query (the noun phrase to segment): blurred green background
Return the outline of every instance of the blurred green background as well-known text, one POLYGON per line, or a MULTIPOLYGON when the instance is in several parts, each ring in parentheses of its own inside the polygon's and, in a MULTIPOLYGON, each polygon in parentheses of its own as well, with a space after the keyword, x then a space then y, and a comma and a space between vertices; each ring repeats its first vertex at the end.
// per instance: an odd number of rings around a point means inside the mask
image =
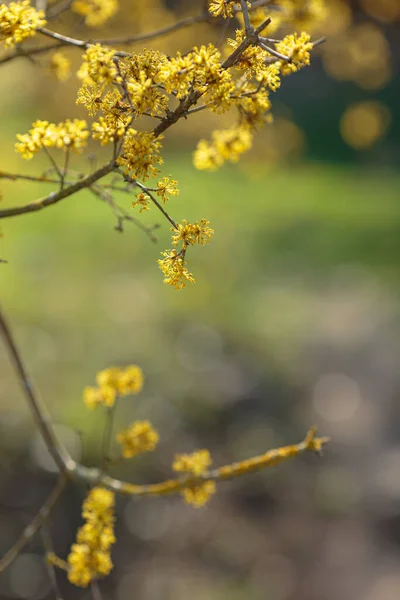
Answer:
MULTIPOLYGON (((208 218, 216 233, 210 245, 192 250, 189 263, 197 282, 180 293, 164 285, 156 261, 170 242, 170 230, 154 210, 138 216, 147 225, 161 224, 154 244, 134 224, 126 223, 124 234, 115 231, 115 217, 104 202, 85 191, 37 214, 4 220, 1 225, 0 264, 1 302, 33 378, 68 448, 88 464, 98 464, 104 414, 87 412, 81 400, 83 387, 94 383, 96 371, 111 365, 139 364, 146 374, 145 388, 140 396, 120 402, 115 430, 134 419, 149 418, 162 436, 157 451, 113 470, 113 474, 141 483, 168 477, 174 453, 209 447, 216 465, 264 452, 269 447, 299 441, 313 422, 334 440, 321 461, 310 455, 271 470, 218 486, 218 494, 205 509, 197 511, 175 498, 140 500, 119 499, 114 572, 100 585, 104 598, 242 600, 394 600, 400 585, 400 375, 399 255, 400 251, 399 94, 400 33, 396 1, 364 2, 335 2, 326 26, 339 22, 310 68, 287 80, 273 98, 274 125, 261 132, 254 148, 240 163, 211 174, 195 171, 190 158, 198 139, 231 122, 229 117, 201 114, 177 127, 167 138, 164 171, 179 181, 180 195, 167 207, 176 220, 208 218)), ((35 432, 23 397, 2 346, 0 350, 0 556, 8 549, 51 489, 56 477, 35 432)), ((12 151, 16 133, 27 131, 37 117, 55 121, 85 114, 75 104, 77 78, 61 84, 46 73, 46 56, 33 65, 21 58, 1 67, 3 121, 0 126, 1 171, 38 174, 49 166, 39 159, 27 164, 12 151)), ((55 592, 45 565, 43 539, 38 535, 7 572, 0 574, 0 598, 53 599, 55 592)), ((201 8, 201 3, 152 3, 124 3, 121 14, 99 36, 135 29, 152 29, 201 8)), ((70 485, 49 524, 55 550, 65 558, 80 520, 80 504, 86 491, 70 485)), ((50 192, 51 185, 0 180, 4 206, 23 204, 50 192)), ((216 22, 156 42, 167 51, 220 37, 223 24, 216 22)), ((90 39, 93 34, 75 16, 64 15, 57 29, 90 39)), ((90 598, 90 592, 72 588, 59 573, 62 598, 90 598)), ((93 146, 96 156, 73 159, 72 167, 85 170, 103 158, 93 146)), ((131 212, 131 196, 116 193, 117 202, 131 212)), ((79 53, 71 53, 74 70, 79 65, 79 53)))

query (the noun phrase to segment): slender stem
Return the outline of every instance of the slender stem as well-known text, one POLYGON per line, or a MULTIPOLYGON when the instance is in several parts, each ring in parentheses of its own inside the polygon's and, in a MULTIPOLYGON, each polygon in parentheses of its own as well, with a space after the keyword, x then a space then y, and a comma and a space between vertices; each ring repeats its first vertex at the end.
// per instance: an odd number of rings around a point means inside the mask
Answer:
POLYGON ((24 530, 17 540, 13 545, 0 560, 0 572, 4 571, 8 567, 9 567, 34 536, 41 528, 44 524, 58 500, 65 487, 67 480, 65 474, 61 474, 56 485, 32 521, 24 530))
MULTIPOLYGON (((120 206, 114 201, 110 194, 104 194, 104 190, 102 190, 100 186, 91 186, 89 189, 94 195, 104 201, 110 206, 117 220, 117 224, 115 229, 121 232, 123 231, 122 225, 125 220, 131 222, 147 235, 154 244, 158 241, 157 237, 154 235, 153 230, 158 228, 158 225, 153 226, 153 228, 149 228, 142 224, 140 220, 130 215, 120 206)), ((118 188, 110 188, 118 191, 122 191, 130 193, 129 190, 125 190, 118 188)))
POLYGON ((93 579, 90 584, 90 588, 93 600, 103 600, 103 598, 98 580, 94 579, 93 579))
POLYGON ((106 421, 103 433, 103 437, 101 455, 101 465, 100 470, 103 474, 105 472, 109 459, 110 450, 112 437, 112 433, 114 421, 116 410, 117 402, 115 402, 113 406, 107 408, 106 415, 106 421))
POLYGON ((290 62, 291 58, 287 56, 282 54, 274 49, 268 46, 261 41, 259 41, 259 43, 260 47, 269 53, 277 58, 286 62, 290 62))
POLYGON ((48 451, 61 473, 67 473, 74 467, 75 463, 61 444, 55 432, 52 421, 44 406, 39 399, 24 365, 11 331, 3 314, 0 309, 0 332, 19 380, 21 386, 25 394, 35 422, 42 436, 48 451))
POLYGON ((61 185, 61 189, 63 189, 65 184, 65 180, 68 170, 70 155, 70 147, 68 147, 65 154, 65 158, 63 170, 62 174, 61 185))
POLYGON ((147 194, 155 205, 165 217, 172 225, 176 229, 178 229, 177 223, 173 220, 167 212, 158 201, 148 188, 128 175, 124 175, 124 180, 135 185, 140 188, 143 192, 147 194))
MULTIPOLYGON (((52 585, 56 600, 63 600, 63 599, 57 580, 55 565, 50 561, 46 559, 46 564, 50 580, 52 585)), ((54 552, 50 535, 47 529, 46 524, 41 528, 41 535, 43 542, 44 548, 46 552, 46 556, 53 555, 54 552)))
POLYGON ((63 187, 63 174, 61 170, 59 168, 54 158, 51 154, 48 148, 44 145, 43 148, 52 165, 54 169, 57 173, 60 179, 61 185, 61 190, 63 187))

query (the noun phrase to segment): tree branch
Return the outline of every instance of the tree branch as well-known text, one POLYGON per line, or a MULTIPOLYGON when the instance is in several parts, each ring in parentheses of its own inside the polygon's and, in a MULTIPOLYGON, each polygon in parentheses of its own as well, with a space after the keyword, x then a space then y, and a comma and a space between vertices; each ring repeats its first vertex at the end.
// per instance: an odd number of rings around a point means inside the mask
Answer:
POLYGON ((40 529, 42 527, 59 498, 66 485, 67 479, 65 475, 60 475, 56 485, 36 515, 32 521, 24 530, 18 539, 0 560, 0 573, 10 566, 29 542, 40 529))
POLYGON ((77 192, 90 186, 97 181, 114 170, 116 161, 112 160, 91 174, 77 181, 77 182, 62 189, 57 192, 53 192, 43 198, 34 201, 26 205, 0 210, 0 219, 26 214, 39 211, 47 207, 55 204, 77 192))

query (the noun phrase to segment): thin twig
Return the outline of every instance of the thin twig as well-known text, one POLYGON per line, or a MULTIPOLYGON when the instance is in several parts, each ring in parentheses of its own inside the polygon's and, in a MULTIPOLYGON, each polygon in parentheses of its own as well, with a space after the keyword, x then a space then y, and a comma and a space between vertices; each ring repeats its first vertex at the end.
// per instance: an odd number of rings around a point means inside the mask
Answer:
POLYGON ((61 170, 59 168, 54 158, 51 154, 48 148, 44 145, 43 144, 43 148, 46 154, 54 169, 58 175, 60 179, 61 186, 61 190, 63 187, 63 174, 61 170))
MULTIPOLYGON (((123 232, 123 222, 126 221, 131 222, 149 237, 149 239, 155 244, 158 240, 157 238, 152 231, 160 226, 156 223, 151 229, 142 224, 140 220, 127 213, 125 210, 114 201, 110 194, 105 194, 100 186, 91 186, 89 189, 94 195, 107 203, 112 210, 117 220, 117 224, 115 228, 118 232, 123 232)), ((121 189, 117 188, 117 191, 129 191, 121 189)))
POLYGON ((61 183, 61 189, 63 189, 65 184, 65 180, 68 170, 70 155, 70 147, 69 147, 66 149, 64 165, 62 174, 61 183))
POLYGON ((44 406, 35 392, 31 381, 23 363, 15 341, 5 318, 0 309, 0 335, 2 336, 10 356, 11 361, 17 374, 19 381, 27 399, 36 424, 44 440, 46 447, 56 464, 61 473, 65 473, 71 470, 75 465, 75 463, 61 444, 55 433, 52 421, 44 406))
POLYGON ((112 437, 112 433, 114 421, 116 410, 117 402, 115 402, 113 406, 107 408, 106 415, 106 421, 104 429, 103 436, 101 455, 101 466, 100 468, 101 472, 105 472, 109 459, 110 449, 112 437))
POLYGON ((286 62, 290 62, 291 61, 291 57, 286 56, 272 48, 268 46, 261 41, 259 41, 259 43, 260 47, 269 53, 277 58, 286 62))
POLYGON ((4 571, 8 567, 9 567, 38 531, 41 529, 64 489, 67 481, 65 474, 61 474, 56 485, 36 515, 29 525, 24 530, 17 540, 13 545, 0 560, 0 572, 4 571))
POLYGON ((178 229, 177 223, 173 220, 170 216, 147 187, 131 177, 129 175, 125 174, 121 171, 126 182, 134 185, 140 188, 143 192, 147 194, 158 209, 164 216, 172 225, 176 229, 178 229))
MULTIPOLYGON (((63 600, 61 592, 57 581, 57 577, 55 565, 50 561, 46 558, 45 560, 49 576, 55 595, 55 600, 63 600)), ((42 538, 45 551, 45 556, 54 555, 53 547, 50 535, 47 528, 46 523, 42 527, 40 532, 42 538)))

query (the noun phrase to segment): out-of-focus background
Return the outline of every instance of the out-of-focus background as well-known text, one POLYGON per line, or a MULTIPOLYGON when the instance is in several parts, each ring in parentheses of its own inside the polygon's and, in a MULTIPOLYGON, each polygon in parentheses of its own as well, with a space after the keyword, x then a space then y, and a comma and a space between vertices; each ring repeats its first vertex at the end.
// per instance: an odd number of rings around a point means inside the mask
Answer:
MULTIPOLYGON (((168 207, 176 220, 209 218, 216 234, 211 244, 190 254, 190 266, 198 282, 179 293, 164 285, 155 260, 169 244, 170 231, 153 210, 139 217, 147 224, 161 223, 157 244, 152 244, 141 231, 127 225, 123 234, 114 231, 114 216, 101 201, 84 192, 38 214, 2 221, 0 247, 1 300, 29 369, 66 445, 88 464, 98 464, 104 415, 86 411, 81 399, 83 386, 93 384, 96 372, 105 366, 138 363, 147 375, 143 394, 120 404, 116 428, 136 418, 149 418, 162 435, 158 450, 114 470, 114 474, 140 483, 168 477, 174 454, 208 446, 217 465, 254 455, 274 446, 300 441, 312 422, 333 439, 322 460, 308 455, 271 470, 218 486, 218 493, 202 511, 185 506, 179 497, 141 500, 119 499, 114 572, 101 586, 104 598, 152 600, 244 600, 395 600, 400 590, 400 310, 399 298, 400 214, 400 4, 398 0, 329 0, 327 18, 312 29, 313 38, 328 36, 313 58, 311 67, 288 79, 272 97, 275 122, 261 132, 252 151, 239 163, 210 174, 194 170, 190 156, 199 138, 232 123, 232 116, 201 113, 167 132, 164 172, 179 180, 180 194, 168 207)), ((0 349, 0 556, 12 544, 56 482, 56 476, 46 456, 3 348, 0 349)), ((85 114, 75 103, 77 78, 60 83, 47 72, 48 55, 40 55, 33 64, 22 57, 1 66, 0 170, 40 174, 47 165, 39 159, 27 164, 12 151, 16 133, 27 131, 34 119, 60 120, 85 114)), ((56 28, 85 39, 151 30, 200 11, 202 2, 124 1, 119 14, 99 30, 88 30, 77 15, 62 14, 56 28)), ((43 559, 44 541, 39 535, 0 578, 0 598, 48 599, 56 596, 43 559)), ((64 558, 80 523, 80 504, 86 490, 70 486, 48 525, 55 551, 64 558)), ((145 44, 172 52, 231 34, 218 19, 145 44)), ((25 203, 49 192, 49 186, 0 181, 4 206, 25 203)), ((90 592, 73 588, 59 575, 62 598, 90 598, 90 592)), ((102 155, 75 159, 72 166, 89 169, 102 155)), ((80 52, 67 50, 76 72, 80 52)), ((122 194, 117 200, 130 211, 131 198, 122 194)))

